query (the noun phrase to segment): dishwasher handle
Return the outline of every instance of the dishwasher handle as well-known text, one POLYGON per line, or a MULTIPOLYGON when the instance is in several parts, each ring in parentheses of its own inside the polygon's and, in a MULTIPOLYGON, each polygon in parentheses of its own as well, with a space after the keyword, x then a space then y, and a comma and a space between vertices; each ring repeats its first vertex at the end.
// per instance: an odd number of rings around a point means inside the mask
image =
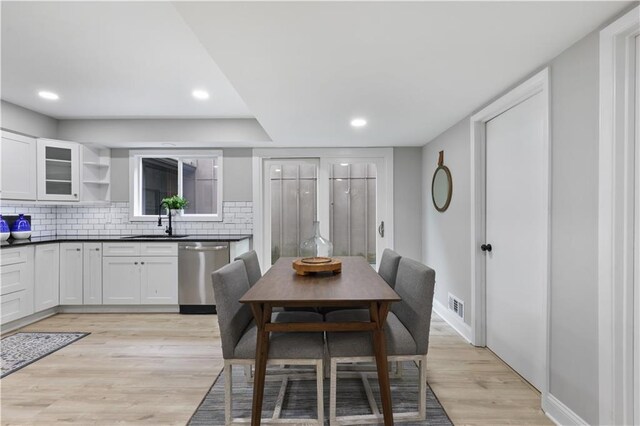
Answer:
POLYGON ((220 245, 222 246, 187 246, 181 247, 181 249, 193 251, 217 251, 224 250, 228 249, 228 246, 224 245, 220 245))

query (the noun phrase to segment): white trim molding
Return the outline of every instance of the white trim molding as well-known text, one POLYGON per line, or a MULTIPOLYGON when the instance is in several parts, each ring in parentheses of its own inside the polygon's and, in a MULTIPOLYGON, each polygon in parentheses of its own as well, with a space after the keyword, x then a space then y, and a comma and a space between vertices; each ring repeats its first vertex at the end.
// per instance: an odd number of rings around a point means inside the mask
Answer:
POLYGON ((542 399, 542 408, 546 415, 557 425, 587 425, 589 424, 554 396, 547 392, 542 399))
POLYGON ((439 316, 459 334, 466 340, 470 343, 472 343, 472 331, 471 327, 439 301, 435 299, 433 301, 433 311, 439 316))
POLYGON ((546 253, 544 267, 546 280, 543 291, 545 303, 543 309, 544 330, 545 376, 541 391, 543 396, 549 392, 549 350, 550 278, 550 153, 549 113, 549 69, 545 68, 471 117, 470 121, 471 197, 471 238, 470 242, 472 305, 471 330, 471 343, 476 346, 486 346, 486 303, 485 256, 479 247, 485 243, 486 224, 485 209, 486 198, 485 177, 486 146, 485 135, 486 123, 497 116, 540 93, 544 97, 543 138, 545 161, 543 175, 546 193, 544 209, 547 213, 544 224, 546 253))
POLYGON ((598 259, 599 339, 599 423, 604 424, 635 424, 638 419, 634 419, 634 401, 639 395, 634 396, 634 335, 634 299, 634 249, 633 232, 635 148, 635 84, 638 77, 635 70, 636 37, 640 34, 640 7, 636 7, 600 32, 600 50, 599 189, 598 259))

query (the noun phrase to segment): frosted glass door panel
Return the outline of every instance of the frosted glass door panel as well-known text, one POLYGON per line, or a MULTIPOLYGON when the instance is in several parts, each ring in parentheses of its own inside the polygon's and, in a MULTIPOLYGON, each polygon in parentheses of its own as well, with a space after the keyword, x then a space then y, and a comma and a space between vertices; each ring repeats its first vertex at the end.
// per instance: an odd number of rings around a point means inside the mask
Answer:
POLYGON ((313 233, 313 223, 317 218, 317 165, 304 162, 284 162, 277 164, 270 164, 268 171, 270 189, 271 237, 271 261, 272 265, 279 257, 299 257, 299 248, 302 241, 311 237, 313 233))
POLYGON ((330 201, 331 205, 330 220, 330 238, 334 246, 334 256, 363 256, 372 264, 376 264, 376 165, 364 163, 342 163, 330 165, 330 201))

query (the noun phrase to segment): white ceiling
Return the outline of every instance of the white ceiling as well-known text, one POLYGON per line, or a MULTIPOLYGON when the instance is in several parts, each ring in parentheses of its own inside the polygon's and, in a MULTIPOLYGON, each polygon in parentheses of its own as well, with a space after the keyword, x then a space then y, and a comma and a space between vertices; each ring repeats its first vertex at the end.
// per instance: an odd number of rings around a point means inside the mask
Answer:
POLYGON ((625 8, 628 2, 155 2, 2 2, 2 99, 57 118, 216 117, 256 117, 271 138, 273 146, 397 146, 422 145, 536 69, 625 8), (204 103, 194 100, 190 94, 194 88, 207 88, 213 97, 204 103), (57 92, 62 99, 47 103, 36 95, 43 88, 57 92), (355 116, 367 118, 369 126, 354 130, 348 123, 355 116))
POLYGON ((284 146, 357 146, 422 145, 539 67, 626 7, 630 3, 608 2, 259 2, 174 2, 175 6, 241 95, 254 115, 276 144, 284 146), (350 118, 358 116, 366 117, 370 123, 366 128, 354 130, 349 125, 350 118))
POLYGON ((168 2, 10 2, 2 1, 2 99, 56 118, 118 117, 253 117, 242 100, 205 49, 168 2), (38 97, 37 92, 44 89, 59 93, 60 101, 45 101, 38 97), (211 97, 206 101, 196 101, 190 93, 197 88, 209 90, 211 97))

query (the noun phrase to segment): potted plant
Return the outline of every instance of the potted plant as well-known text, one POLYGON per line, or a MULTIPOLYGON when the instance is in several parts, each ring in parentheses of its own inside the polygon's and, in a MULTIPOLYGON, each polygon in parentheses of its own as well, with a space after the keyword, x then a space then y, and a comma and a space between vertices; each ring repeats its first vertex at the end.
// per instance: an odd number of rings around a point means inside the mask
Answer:
POLYGON ((172 210, 181 210, 188 205, 188 201, 184 198, 177 195, 174 196, 163 198, 161 204, 165 206, 169 211, 170 214, 172 210))

